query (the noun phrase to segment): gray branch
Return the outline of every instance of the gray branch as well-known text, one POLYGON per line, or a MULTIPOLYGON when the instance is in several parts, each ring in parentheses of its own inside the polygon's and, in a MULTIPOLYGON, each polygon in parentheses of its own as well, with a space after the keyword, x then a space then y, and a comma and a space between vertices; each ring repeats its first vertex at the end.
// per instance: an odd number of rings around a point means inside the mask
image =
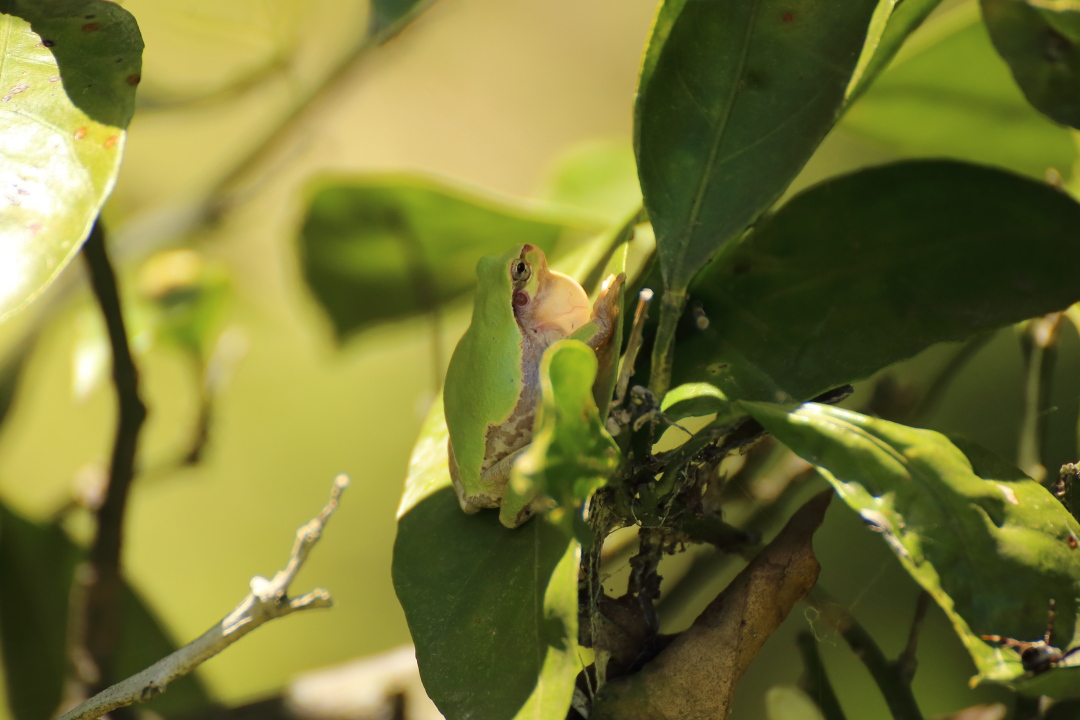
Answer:
POLYGON ((303 610, 331 607, 333 601, 326 590, 317 588, 299 597, 289 598, 288 590, 337 506, 349 478, 340 474, 334 481, 329 502, 315 518, 297 530, 295 542, 286 567, 269 579, 259 576, 252 578, 250 585, 251 591, 232 612, 198 638, 144 670, 104 690, 63 715, 59 720, 93 720, 115 709, 148 700, 165 690, 169 683, 191 672, 199 665, 268 621, 303 610))

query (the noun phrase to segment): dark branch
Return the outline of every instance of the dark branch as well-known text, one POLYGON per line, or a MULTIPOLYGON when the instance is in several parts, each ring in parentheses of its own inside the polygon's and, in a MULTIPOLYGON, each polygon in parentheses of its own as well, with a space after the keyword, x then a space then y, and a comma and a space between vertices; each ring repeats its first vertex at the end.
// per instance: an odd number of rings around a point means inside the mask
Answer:
POLYGON ((811 632, 802 632, 797 637, 796 641, 804 667, 804 671, 801 685, 803 690, 818 707, 826 720, 847 720, 828 677, 818 650, 818 642, 811 632))
POLYGON ((139 433, 148 412, 139 395, 137 368, 132 357, 124 324, 115 276, 106 251, 104 232, 100 220, 95 225, 83 249, 92 289, 104 317, 112 354, 112 375, 118 402, 118 419, 104 500, 97 514, 97 531, 88 556, 89 575, 85 598, 85 647, 96 668, 97 682, 104 681, 111 669, 119 626, 119 604, 122 588, 120 563, 127 498, 133 477, 139 433))
POLYGON ((917 649, 919 636, 928 610, 930 605, 931 595, 923 589, 917 597, 915 610, 906 645, 895 662, 896 671, 901 679, 910 684, 914 677, 917 666, 917 649))
POLYGON ((909 683, 896 670, 896 666, 887 659, 880 647, 873 638, 848 610, 830 597, 820 588, 813 588, 807 598, 807 602, 819 612, 822 620, 836 630, 844 639, 854 653, 865 666, 880 690, 894 720, 922 720, 922 715, 909 683))

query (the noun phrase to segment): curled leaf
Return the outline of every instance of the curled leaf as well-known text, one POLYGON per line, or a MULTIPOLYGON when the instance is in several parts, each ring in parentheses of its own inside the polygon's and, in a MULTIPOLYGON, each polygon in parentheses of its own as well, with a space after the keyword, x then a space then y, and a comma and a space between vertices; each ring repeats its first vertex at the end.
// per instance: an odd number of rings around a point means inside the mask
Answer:
POLYGON ((990 452, 967 440, 954 443, 940 433, 896 424, 831 406, 808 403, 791 410, 763 403, 743 403, 750 413, 775 437, 812 464, 832 483, 840 497, 867 521, 869 529, 882 536, 907 571, 942 607, 975 663, 979 679, 1000 682, 1027 693, 1063 697, 1076 697, 1078 669, 1053 667, 1039 674, 1026 673, 1016 650, 983 638, 989 634, 1024 641, 1040 640, 1046 629, 1051 599, 1058 606, 1051 643, 1065 650, 1080 643, 1080 624, 1076 623, 1080 581, 1080 554, 1075 543, 1080 525, 1046 489, 990 452))

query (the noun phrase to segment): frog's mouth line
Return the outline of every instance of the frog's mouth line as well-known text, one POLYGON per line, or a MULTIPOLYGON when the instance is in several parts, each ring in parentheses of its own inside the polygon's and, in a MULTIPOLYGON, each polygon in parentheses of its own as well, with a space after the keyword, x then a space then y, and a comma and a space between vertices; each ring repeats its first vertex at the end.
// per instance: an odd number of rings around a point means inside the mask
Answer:
MULTIPOLYGON (((581 306, 571 306, 570 309, 557 314, 548 314, 543 322, 537 326, 540 329, 547 330, 556 328, 563 329, 561 321, 563 318, 572 317, 583 309, 581 306)), ((577 330, 583 323, 574 323, 571 318, 570 327, 565 331, 567 335, 571 334, 577 330)), ((584 306, 585 310, 588 310, 588 306, 584 306)))

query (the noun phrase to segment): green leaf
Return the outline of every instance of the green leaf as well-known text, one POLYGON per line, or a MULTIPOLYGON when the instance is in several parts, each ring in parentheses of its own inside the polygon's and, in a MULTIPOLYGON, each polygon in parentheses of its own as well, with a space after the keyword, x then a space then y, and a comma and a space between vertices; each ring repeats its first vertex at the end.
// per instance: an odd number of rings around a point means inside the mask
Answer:
POLYGON ((402 496, 397 512, 399 520, 429 496, 451 486, 449 470, 448 451, 449 436, 445 421, 443 396, 441 391, 433 403, 425 420, 411 454, 402 496))
POLYGON ((375 38, 380 43, 385 42, 393 37, 426 8, 434 0, 371 0, 367 32, 368 38, 375 38))
POLYGON ((0 203, 5 209, 0 215, 0 320, 40 293, 57 276, 80 248, 115 183, 141 70, 142 39, 133 17, 117 4, 100 0, 7 0, 0 15, 0 203))
MULTIPOLYGON (((883 143, 889 150, 911 156, 941 156, 1006 167, 1042 179, 1048 166, 1067 172, 1077 156, 1069 131, 1048 121, 1027 103, 997 56, 985 29, 973 7, 970 15, 957 11, 926 29, 942 39, 896 61, 845 114, 840 127, 883 143)), ((910 4, 905 0, 898 13, 910 4)))
POLYGON ((1080 525, 1045 488, 973 442, 958 447, 943 435, 872 418, 832 406, 807 403, 789 412, 778 406, 762 403, 744 403, 748 411, 775 437, 819 469, 840 496, 887 542, 905 569, 940 604, 975 663, 979 679, 1001 682, 1030 693, 1062 697, 1080 695, 1077 669, 1053 669, 1033 677, 1025 677, 1018 653, 979 636, 992 634, 1022 640, 1040 640, 1046 629, 1050 600, 1058 605, 1052 644, 1068 649, 1080 642, 1080 623, 1076 623, 1080 585, 1080 553, 1071 539, 1080 537, 1080 525))
POLYGON ((882 0, 875 12, 862 54, 847 91, 847 104, 851 103, 863 93, 889 64, 909 35, 916 30, 935 8, 940 4, 941 0, 882 0))
POLYGON ((68 608, 72 577, 79 555, 77 548, 57 526, 38 526, 0 504, 0 644, 10 709, 15 720, 46 720, 55 716, 60 702, 67 665, 66 643, 68 608))
POLYGON ((691 289, 709 322, 705 330, 688 323, 676 354, 677 381, 709 381, 731 398, 778 401, 807 399, 829 389, 858 380, 938 342, 960 340, 975 333, 1065 308, 1080 299, 1080 288, 1066 269, 1080 265, 1080 244, 1068 241, 1080 225, 1080 204, 1045 184, 993 169, 945 161, 921 161, 874 168, 824 182, 795 197, 739 243, 728 246, 691 289))
POLYGON ((598 367, 596 353, 584 343, 576 340, 563 340, 546 349, 540 364, 541 401, 537 409, 532 443, 515 463, 503 508, 512 517, 539 494, 551 498, 557 506, 547 517, 555 523, 565 522, 572 533, 576 522, 581 520, 581 508, 586 499, 610 477, 620 463, 621 457, 618 447, 605 428, 593 396, 593 386, 598 367))
POLYGON ((1008 64, 1017 83, 1030 103, 1041 112, 1057 122, 1074 127, 1080 127, 1080 48, 1080 15, 1074 0, 1041 0, 1037 3, 1020 0, 980 0, 985 22, 996 49, 1008 64))
POLYGON ((745 2, 688 2, 678 11, 661 9, 646 55, 635 110, 635 143, 644 202, 654 225, 666 288, 680 292, 723 243, 737 236, 779 197, 835 122, 876 2, 865 0, 839 5, 808 0, 749 0, 745 2))
POLYGON ((413 176, 324 180, 313 192, 299 238, 302 267, 307 283, 332 322, 339 342, 376 323, 433 311, 438 305, 460 298, 476 285, 476 261, 483 255, 504 253, 512 244, 529 243, 540 247, 549 257, 558 240, 572 228, 582 228, 580 219, 528 206, 517 206, 413 176))
POLYGON ((577 588, 578 544, 556 525, 536 519, 513 531, 502 526, 495 511, 466 516, 459 506, 451 486, 447 467, 446 434, 440 401, 432 408, 411 459, 394 548, 393 581, 411 632, 425 689, 448 720, 474 717, 495 720, 530 718, 561 720, 569 708, 575 677, 580 669, 577 642, 577 588))
POLYGON ((687 0, 662 0, 657 9, 650 32, 649 39, 646 46, 639 78, 639 90, 649 86, 661 54, 666 44, 676 20, 686 4, 687 0))
MULTIPOLYGON (((83 553, 59 526, 34 523, 0 504, 0 648, 3 654, 9 704, 16 720, 45 720, 54 717, 60 703, 67 666, 67 628, 73 573, 83 553)), ((122 624, 117 646, 116 668, 106 682, 116 682, 145 668, 175 650, 177 646, 149 607, 129 586, 125 586, 121 600, 122 624)), ((170 683, 167 692, 144 706, 166 717, 188 716, 210 705, 210 696, 194 674, 170 683)))
POLYGON ((666 394, 661 404, 661 410, 668 419, 675 422, 688 417, 700 417, 721 412, 731 407, 731 404, 721 390, 713 385, 703 382, 683 384, 673 389, 666 394))
POLYGON ((190 353, 205 364, 211 354, 220 324, 221 317, 230 295, 230 281, 224 266, 208 262, 196 251, 187 248, 162 251, 149 258, 139 269, 138 286, 140 303, 136 307, 141 317, 128 321, 131 328, 143 330, 139 339, 149 344, 154 339, 190 353))

